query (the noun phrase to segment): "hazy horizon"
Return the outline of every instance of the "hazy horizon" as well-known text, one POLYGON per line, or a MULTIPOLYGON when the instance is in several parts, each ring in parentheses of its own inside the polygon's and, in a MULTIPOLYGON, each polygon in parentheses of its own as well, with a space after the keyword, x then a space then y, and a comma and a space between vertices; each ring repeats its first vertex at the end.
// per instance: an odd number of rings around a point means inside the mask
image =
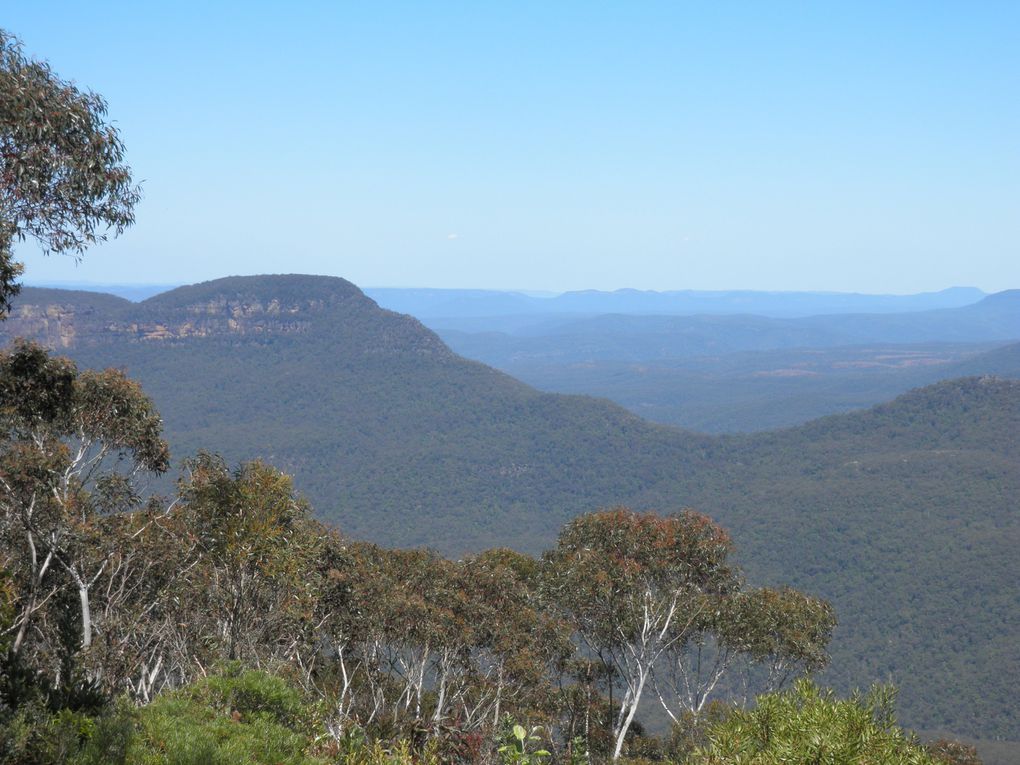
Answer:
MULTIPOLYGON (((352 281, 361 290, 376 290, 469 291, 521 294, 536 298, 555 297, 574 292, 603 292, 608 293, 630 291, 656 293, 685 292, 706 293, 752 292, 778 294, 816 294, 886 296, 905 296, 942 293, 957 290, 976 290, 986 295, 1016 288, 1008 287, 1003 290, 988 291, 972 285, 955 284, 940 288, 910 292, 867 292, 848 290, 782 289, 747 289, 737 288, 701 289, 684 287, 653 289, 644 289, 627 286, 603 289, 581 287, 574 289, 558 291, 539 288, 493 287, 436 287, 419 285, 359 284, 352 281)), ((23 283, 25 287, 90 291, 100 288, 151 289, 160 288, 168 290, 184 286, 227 278, 250 276, 284 275, 280 272, 271 274, 231 274, 194 281, 170 283, 117 281, 113 282, 62 280, 34 280, 26 278, 23 283)), ((300 274, 310 276, 336 277, 351 280, 341 275, 327 274, 300 274)))
POLYGON ((355 6, 322 2, 147 6, 119 2, 69 3, 42 0, 5 8, 4 28, 19 36, 28 55, 49 61, 56 73, 104 96, 144 193, 135 224, 120 239, 89 250, 80 266, 65 258, 43 258, 27 242, 16 249, 29 281, 178 284, 234 274, 294 271, 342 276, 358 284, 493 289, 508 285, 559 292, 581 289, 737 289, 912 294, 964 283, 992 293, 1020 284, 1020 100, 1019 4, 996 3, 933 9, 927 4, 716 6, 654 2, 646 4, 522 3, 506 6, 388 3, 355 6))

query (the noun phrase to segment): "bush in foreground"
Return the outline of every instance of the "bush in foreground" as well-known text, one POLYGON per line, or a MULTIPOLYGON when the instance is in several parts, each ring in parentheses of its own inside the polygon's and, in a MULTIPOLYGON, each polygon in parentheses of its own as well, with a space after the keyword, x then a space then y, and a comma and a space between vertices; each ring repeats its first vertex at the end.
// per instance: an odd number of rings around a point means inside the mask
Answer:
POLYGON ((709 745, 695 752, 691 760, 698 765, 841 765, 848 763, 871 763, 887 765, 936 765, 937 761, 911 736, 896 725, 893 710, 894 693, 891 688, 877 687, 866 695, 855 695, 848 699, 838 699, 832 691, 820 688, 810 681, 802 679, 789 691, 761 696, 753 709, 737 710, 709 731, 709 745))
POLYGON ((315 731, 314 715, 297 692, 281 679, 260 672, 229 669, 223 675, 206 678, 178 691, 161 697, 139 712, 136 734, 128 751, 127 761, 133 765, 229 765, 248 762, 288 765, 317 765, 323 761, 308 755, 307 750, 315 731))

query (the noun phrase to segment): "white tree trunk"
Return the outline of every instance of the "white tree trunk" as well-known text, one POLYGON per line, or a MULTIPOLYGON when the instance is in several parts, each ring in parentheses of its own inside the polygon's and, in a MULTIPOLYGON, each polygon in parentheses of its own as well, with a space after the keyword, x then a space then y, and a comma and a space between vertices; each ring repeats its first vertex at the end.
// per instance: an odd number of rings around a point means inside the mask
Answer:
POLYGON ((83 581, 79 580, 78 585, 81 608, 82 640, 82 648, 87 650, 90 646, 92 641, 92 624, 89 595, 89 589, 83 581))
POLYGON ((637 682, 631 694, 629 694, 629 707, 619 726, 616 738, 612 760, 616 761, 620 757, 627 732, 633 721, 643 690, 644 685, 647 678, 647 670, 644 668, 640 668, 638 674, 637 682))

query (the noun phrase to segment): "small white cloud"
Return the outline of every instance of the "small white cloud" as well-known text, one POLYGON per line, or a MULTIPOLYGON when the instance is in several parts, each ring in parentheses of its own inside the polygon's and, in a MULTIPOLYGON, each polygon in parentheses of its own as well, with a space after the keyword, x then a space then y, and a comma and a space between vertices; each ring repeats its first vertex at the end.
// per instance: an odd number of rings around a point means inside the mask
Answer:
POLYGON ((450 233, 445 237, 449 240, 455 240, 459 238, 459 235, 456 233, 450 233))

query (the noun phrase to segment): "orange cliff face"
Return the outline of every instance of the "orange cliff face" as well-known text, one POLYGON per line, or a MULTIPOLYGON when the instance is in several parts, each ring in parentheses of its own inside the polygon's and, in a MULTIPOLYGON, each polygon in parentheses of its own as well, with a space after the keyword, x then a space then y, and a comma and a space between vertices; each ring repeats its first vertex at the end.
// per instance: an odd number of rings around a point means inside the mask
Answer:
POLYGON ((74 346, 78 323, 75 306, 56 304, 39 305, 19 304, 14 306, 3 326, 4 334, 14 337, 22 337, 32 339, 53 348, 68 348, 74 346))
MULTIPOLYGON (((306 332, 313 315, 325 307, 322 301, 308 301, 303 304, 284 304, 279 300, 259 301, 222 299, 178 307, 168 317, 147 318, 143 309, 119 311, 119 317, 79 299, 72 302, 28 302, 20 299, 5 321, 0 324, 0 335, 9 339, 20 337, 33 340, 54 349, 66 349, 115 341, 165 342, 189 338, 219 335, 250 335, 263 336, 306 332)), ((32 300, 31 292, 24 297, 32 300)))

